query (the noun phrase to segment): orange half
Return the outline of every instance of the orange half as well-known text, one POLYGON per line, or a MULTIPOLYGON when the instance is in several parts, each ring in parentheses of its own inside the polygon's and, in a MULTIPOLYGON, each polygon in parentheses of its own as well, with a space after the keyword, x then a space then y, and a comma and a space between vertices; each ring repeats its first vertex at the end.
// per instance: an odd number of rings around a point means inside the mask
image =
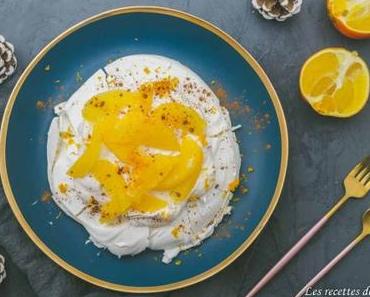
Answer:
POLYGON ((358 39, 370 38, 370 0, 328 0, 327 3, 328 13, 332 21, 335 26, 340 32, 346 36, 351 38, 358 39))
POLYGON ((358 56, 357 52, 351 52, 342 48, 328 48, 318 52, 309 58, 304 64, 301 70, 299 83, 302 96, 311 106, 314 110, 321 114, 326 116, 343 117, 350 117, 358 113, 365 105, 369 96, 369 72, 366 63, 358 56))

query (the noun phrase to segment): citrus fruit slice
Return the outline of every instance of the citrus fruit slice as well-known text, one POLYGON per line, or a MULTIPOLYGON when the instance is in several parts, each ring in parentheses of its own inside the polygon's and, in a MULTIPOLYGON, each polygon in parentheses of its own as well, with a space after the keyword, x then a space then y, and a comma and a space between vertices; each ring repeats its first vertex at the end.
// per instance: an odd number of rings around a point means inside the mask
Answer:
POLYGON ((202 166, 203 158, 203 149, 189 136, 184 138, 181 145, 180 154, 178 158, 178 162, 173 166, 172 170, 165 179, 158 183, 155 189, 158 190, 168 190, 172 188, 176 187, 183 183, 187 179, 191 179, 191 176, 195 176, 195 181, 198 177, 202 166))
POLYGON ((303 97, 311 106, 314 110, 321 114, 326 116, 343 117, 349 117, 354 115, 362 109, 368 100, 369 94, 369 72, 366 63, 358 56, 357 52, 351 52, 342 48, 329 48, 320 51, 309 58, 304 64, 301 70, 300 77, 300 90, 303 97))
POLYGON ((328 13, 333 23, 338 30, 343 34, 348 37, 357 39, 370 38, 370 0, 328 0, 327 3, 328 13))

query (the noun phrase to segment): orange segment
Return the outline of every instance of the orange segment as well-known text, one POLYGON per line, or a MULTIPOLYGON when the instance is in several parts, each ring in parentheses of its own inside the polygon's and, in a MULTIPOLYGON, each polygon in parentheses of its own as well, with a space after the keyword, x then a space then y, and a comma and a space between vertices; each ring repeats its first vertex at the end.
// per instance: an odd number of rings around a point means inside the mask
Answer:
POLYGON ((205 138, 205 133, 206 123, 201 117, 195 110, 180 103, 173 102, 160 105, 153 112, 153 118, 161 121, 169 127, 183 130, 184 135, 190 133, 198 136, 202 143, 204 142, 205 138))
POLYGON ((105 144, 110 151, 121 161, 125 163, 128 163, 130 156, 132 155, 136 148, 135 146, 124 145, 117 143, 108 143, 106 142, 105 144))
POLYGON ((166 207, 168 205, 167 202, 161 199, 149 194, 144 194, 141 198, 140 204, 135 202, 132 205, 132 209, 133 209, 137 211, 146 213, 147 212, 155 212, 166 207))
POLYGON ((301 94, 314 110, 323 115, 338 117, 350 117, 357 113, 363 108, 367 101, 369 96, 369 72, 366 63, 360 58, 356 52, 352 52, 339 48, 327 48, 315 54, 306 61, 301 70, 300 79, 300 86, 301 94))
POLYGON ((358 39, 366 38, 370 38, 370 2, 367 0, 327 0, 328 13, 337 29, 343 34, 348 37, 358 39))
POLYGON ((140 143, 139 141, 135 141, 139 137, 138 133, 142 128, 145 124, 145 120, 146 118, 144 114, 138 111, 134 111, 126 114, 121 118, 116 117, 116 118, 111 119, 110 123, 107 123, 107 126, 110 126, 110 130, 106 130, 106 132, 103 137, 104 142, 109 143, 117 143, 126 144, 135 142, 140 143))
POLYGON ((110 199, 110 201, 102 205, 101 212, 101 222, 106 223, 114 221, 118 216, 126 212, 126 211, 131 205, 134 199, 134 198, 126 194, 126 190, 127 186, 124 180, 118 172, 118 166, 106 160, 98 160, 95 164, 91 171, 94 178, 99 182, 110 199))
POLYGON ((95 163, 99 157, 100 153, 101 145, 100 133, 94 133, 90 143, 88 143, 84 152, 79 158, 71 167, 68 171, 67 174, 74 178, 81 178, 88 174, 93 167, 95 163))
POLYGON ((155 119, 147 120, 147 124, 145 128, 143 128, 141 136, 141 144, 145 146, 166 150, 177 151, 179 150, 179 144, 174 130, 171 129, 162 122, 155 119))
POLYGON ((83 117, 87 120, 93 123, 104 120, 105 118, 118 115, 122 111, 126 108, 128 110, 134 110, 149 111, 151 107, 152 101, 152 97, 147 95, 140 92, 131 92, 119 90, 115 90, 111 91, 108 91, 97 95, 91 98, 86 104, 83 110, 83 117))
POLYGON ((140 112, 133 112, 135 111, 127 113, 122 119, 117 118, 113 123, 109 123, 110 129, 107 130, 104 136, 104 142, 108 144, 113 143, 132 146, 142 145, 165 150, 178 150, 179 147, 175 132, 160 121, 148 118, 140 112))
POLYGON ((177 164, 173 168, 168 177, 164 179, 157 185, 155 189, 160 190, 168 190, 177 187, 181 184, 184 184, 186 179, 193 179, 193 177, 198 178, 203 161, 203 152, 201 147, 190 137, 185 137, 181 145, 180 155, 177 164))
POLYGON ((135 171, 132 178, 132 188, 134 192, 140 191, 142 192, 154 189, 160 183, 166 178, 173 169, 178 162, 180 157, 174 156, 167 156, 158 154, 149 156, 145 156, 141 154, 137 154, 130 162, 132 164, 136 161, 135 171))
POLYGON ((201 170, 201 166, 197 165, 194 169, 193 174, 189 176, 189 177, 180 184, 173 188, 170 192, 171 198, 178 202, 179 202, 183 201, 189 198, 189 195, 192 190, 193 189, 198 178, 198 176, 201 170))

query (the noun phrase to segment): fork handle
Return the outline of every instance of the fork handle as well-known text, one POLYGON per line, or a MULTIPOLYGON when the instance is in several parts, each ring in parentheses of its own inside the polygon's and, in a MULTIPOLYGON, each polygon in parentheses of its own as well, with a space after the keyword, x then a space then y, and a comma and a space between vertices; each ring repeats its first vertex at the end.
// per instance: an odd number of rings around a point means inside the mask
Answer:
POLYGON ((331 209, 296 243, 274 267, 262 278, 246 296, 247 297, 252 297, 256 295, 275 275, 287 265, 290 261, 310 240, 329 220, 336 212, 350 197, 345 194, 336 204, 332 209, 331 209))
POLYGON ((301 297, 305 295, 310 288, 311 288, 323 277, 343 258, 364 238, 362 234, 354 240, 333 259, 313 278, 308 282, 305 286, 295 297, 301 297))
POLYGON ((329 220, 329 216, 324 216, 321 220, 314 225, 284 256, 254 287, 245 297, 251 297, 258 293, 260 289, 262 289, 278 272, 286 266, 289 262, 309 241, 325 224, 329 220))

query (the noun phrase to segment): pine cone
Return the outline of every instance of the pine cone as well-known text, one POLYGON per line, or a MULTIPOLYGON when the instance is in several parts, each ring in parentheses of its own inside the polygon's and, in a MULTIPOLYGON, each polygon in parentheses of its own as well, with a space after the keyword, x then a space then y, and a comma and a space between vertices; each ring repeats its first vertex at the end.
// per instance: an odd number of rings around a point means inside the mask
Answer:
POLYGON ((303 0, 252 0, 252 4, 259 12, 264 18, 269 20, 273 19, 279 21, 283 21, 295 14, 299 13, 302 5, 303 0))
POLYGON ((0 285, 3 282, 6 277, 5 264, 5 259, 0 253, 0 285))
POLYGON ((0 84, 1 84, 9 77, 15 72, 17 65, 17 60, 14 53, 14 46, 10 43, 6 41, 4 37, 0 34, 0 84))

